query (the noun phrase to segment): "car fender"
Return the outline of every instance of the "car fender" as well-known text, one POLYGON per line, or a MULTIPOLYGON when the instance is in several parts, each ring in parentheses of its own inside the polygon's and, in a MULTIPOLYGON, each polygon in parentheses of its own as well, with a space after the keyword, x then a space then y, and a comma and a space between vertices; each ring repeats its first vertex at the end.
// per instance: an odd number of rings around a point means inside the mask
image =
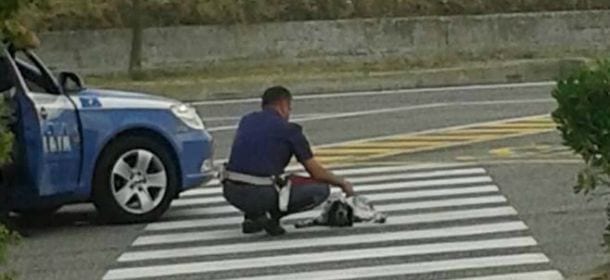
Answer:
MULTIPOLYGON (((170 128, 178 128, 177 120, 168 109, 166 110, 124 109, 126 110, 112 110, 81 112, 81 120, 84 128, 89 127, 97 128, 89 130, 84 129, 82 138, 83 144, 83 167, 78 189, 76 195, 81 199, 89 199, 91 192, 91 185, 96 165, 103 152, 110 143, 122 135, 131 131, 148 131, 162 137, 171 147, 171 153, 175 156, 178 146, 170 135, 175 135, 178 131, 170 131, 170 128)), ((178 161, 178 168, 180 168, 180 162, 178 161)))

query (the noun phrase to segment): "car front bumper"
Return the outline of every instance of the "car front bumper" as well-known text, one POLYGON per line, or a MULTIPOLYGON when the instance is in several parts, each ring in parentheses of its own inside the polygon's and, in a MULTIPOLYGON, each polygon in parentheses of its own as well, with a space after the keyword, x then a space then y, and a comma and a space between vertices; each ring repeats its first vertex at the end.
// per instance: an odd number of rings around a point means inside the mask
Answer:
POLYGON ((182 184, 180 191, 199 186, 208 182, 214 178, 215 174, 213 159, 213 139, 210 134, 204 131, 191 131, 193 132, 184 133, 176 136, 179 140, 179 153, 178 157, 181 164, 182 184))

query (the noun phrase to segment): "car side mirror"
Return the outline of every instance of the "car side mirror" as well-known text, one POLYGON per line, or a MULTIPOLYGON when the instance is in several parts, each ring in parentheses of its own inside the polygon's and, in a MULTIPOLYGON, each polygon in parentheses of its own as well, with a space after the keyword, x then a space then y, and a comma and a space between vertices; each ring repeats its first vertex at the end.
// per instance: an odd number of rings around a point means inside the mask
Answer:
POLYGON ((59 75, 59 81, 60 85, 64 91, 64 92, 68 93, 73 92, 77 92, 83 89, 83 82, 80 76, 72 72, 61 72, 59 75))

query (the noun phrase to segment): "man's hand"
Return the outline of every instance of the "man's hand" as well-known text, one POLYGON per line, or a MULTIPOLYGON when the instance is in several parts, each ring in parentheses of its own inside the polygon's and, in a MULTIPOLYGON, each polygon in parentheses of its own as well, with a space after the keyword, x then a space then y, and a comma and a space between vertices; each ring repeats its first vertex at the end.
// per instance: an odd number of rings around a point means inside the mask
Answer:
POLYGON ((336 186, 341 188, 347 197, 353 196, 354 194, 353 185, 346 180, 335 175, 322 166, 315 158, 305 161, 303 164, 309 174, 314 179, 336 186))
POLYGON ((355 192, 354 193, 353 185, 349 182, 345 180, 344 179, 344 183, 339 187, 341 187, 343 191, 347 198, 348 197, 354 196, 355 192))

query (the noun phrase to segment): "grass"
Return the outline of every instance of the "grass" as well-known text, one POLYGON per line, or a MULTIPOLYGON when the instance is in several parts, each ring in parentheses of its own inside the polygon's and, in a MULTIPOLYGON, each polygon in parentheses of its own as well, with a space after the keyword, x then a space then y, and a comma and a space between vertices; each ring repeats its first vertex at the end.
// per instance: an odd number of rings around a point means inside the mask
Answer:
POLYGON ((242 88, 255 87, 261 84, 288 84, 303 81, 329 81, 350 78, 366 77, 383 74, 383 73, 456 66, 460 64, 460 60, 456 57, 439 57, 435 59, 421 60, 389 59, 372 62, 355 61, 351 62, 338 62, 318 61, 296 64, 275 64, 271 62, 258 63, 254 64, 242 61, 227 62, 207 68, 183 68, 159 70, 152 70, 141 73, 139 80, 132 80, 126 75, 121 73, 101 76, 92 75, 86 77, 87 84, 97 87, 130 90, 188 99, 189 92, 200 95, 204 92, 222 94, 225 98, 236 88, 242 88))
MULTIPOLYGON (((331 84, 339 84, 352 81, 357 82, 372 81, 389 77, 410 77, 413 71, 425 72, 429 69, 471 67, 484 67, 488 65, 498 65, 506 61, 539 58, 574 57, 583 56, 582 53, 555 55, 557 54, 535 55, 530 53, 516 54, 508 54, 504 53, 473 58, 449 57, 439 57, 432 59, 417 61, 394 59, 387 59, 373 63, 359 61, 334 63, 315 61, 298 65, 248 64, 238 61, 231 63, 226 63, 205 69, 171 69, 163 71, 150 71, 144 72, 140 80, 132 80, 126 75, 122 74, 85 77, 86 83, 94 87, 119 89, 150 93, 184 100, 201 99, 211 99, 241 97, 252 97, 264 87, 278 84, 282 85, 307 88, 316 87, 323 88, 331 84)), ((587 57, 594 57, 592 53, 587 57)))
MULTIPOLYGON (((254 23, 282 21, 325 20, 357 18, 401 17, 411 16, 479 14, 543 11, 610 9, 610 1, 604 0, 289 0, 147 0, 142 2, 142 12, 146 26, 164 26, 187 25, 254 23)), ((21 18, 29 23, 36 31, 78 29, 120 28, 130 26, 131 11, 129 1, 119 0, 46 0, 45 4, 40 5, 23 12, 21 18)))

